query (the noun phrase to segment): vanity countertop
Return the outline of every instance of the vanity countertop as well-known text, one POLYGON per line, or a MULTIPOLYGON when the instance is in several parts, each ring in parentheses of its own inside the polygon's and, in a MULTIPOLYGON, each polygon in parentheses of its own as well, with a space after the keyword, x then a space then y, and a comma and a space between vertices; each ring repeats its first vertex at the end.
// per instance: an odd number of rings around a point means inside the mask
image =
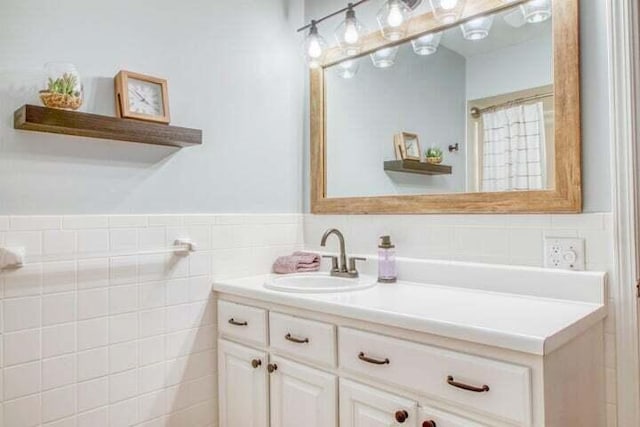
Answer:
POLYGON ((546 298, 481 290, 403 282, 395 284, 379 284, 372 288, 352 292, 319 294, 287 293, 266 289, 263 285, 269 276, 264 275, 232 280, 217 280, 213 289, 218 292, 247 298, 376 323, 538 355, 549 354, 585 331, 606 317, 607 308, 604 304, 546 298))

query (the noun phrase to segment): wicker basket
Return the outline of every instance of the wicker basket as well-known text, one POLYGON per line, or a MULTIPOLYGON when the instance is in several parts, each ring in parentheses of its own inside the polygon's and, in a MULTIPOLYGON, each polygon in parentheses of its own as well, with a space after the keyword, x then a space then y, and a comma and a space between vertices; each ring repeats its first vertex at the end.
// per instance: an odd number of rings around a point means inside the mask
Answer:
POLYGON ((426 160, 428 163, 438 165, 442 163, 443 159, 442 157, 427 157, 426 160))
POLYGON ((40 98, 42 102, 46 107, 59 109, 70 110, 76 110, 81 107, 82 103, 82 98, 78 96, 69 95, 57 93, 46 91, 40 91, 40 98))

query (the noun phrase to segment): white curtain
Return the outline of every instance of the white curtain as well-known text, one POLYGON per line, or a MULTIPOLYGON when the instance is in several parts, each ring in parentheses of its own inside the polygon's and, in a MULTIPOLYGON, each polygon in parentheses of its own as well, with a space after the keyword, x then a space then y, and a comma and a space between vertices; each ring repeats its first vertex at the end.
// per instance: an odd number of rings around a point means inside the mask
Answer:
POLYGON ((543 104, 539 102, 534 104, 524 105, 514 105, 492 111, 484 112, 482 116, 484 130, 483 138, 482 191, 488 192, 537 190, 545 188, 546 177, 545 164, 545 130, 543 104))

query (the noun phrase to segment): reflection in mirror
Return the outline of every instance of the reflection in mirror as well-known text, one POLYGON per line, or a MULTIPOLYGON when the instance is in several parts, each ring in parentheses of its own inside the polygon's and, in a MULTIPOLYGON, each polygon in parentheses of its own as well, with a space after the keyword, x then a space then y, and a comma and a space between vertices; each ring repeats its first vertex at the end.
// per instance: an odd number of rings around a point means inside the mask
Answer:
POLYGON ((518 6, 491 16, 477 18, 439 33, 427 34, 394 48, 383 48, 369 55, 350 59, 325 69, 326 141, 326 197, 365 197, 391 195, 486 192, 530 191, 554 188, 554 101, 552 21, 549 8, 534 11, 518 6))

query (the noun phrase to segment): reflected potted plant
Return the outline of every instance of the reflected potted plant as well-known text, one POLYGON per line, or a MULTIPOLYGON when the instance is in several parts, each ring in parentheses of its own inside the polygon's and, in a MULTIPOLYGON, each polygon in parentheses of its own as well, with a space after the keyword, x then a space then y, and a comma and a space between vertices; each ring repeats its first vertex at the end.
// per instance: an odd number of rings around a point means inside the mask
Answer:
POLYGON ((427 163, 438 165, 442 163, 443 159, 443 152, 440 148, 436 147, 431 147, 425 151, 425 155, 427 163))

